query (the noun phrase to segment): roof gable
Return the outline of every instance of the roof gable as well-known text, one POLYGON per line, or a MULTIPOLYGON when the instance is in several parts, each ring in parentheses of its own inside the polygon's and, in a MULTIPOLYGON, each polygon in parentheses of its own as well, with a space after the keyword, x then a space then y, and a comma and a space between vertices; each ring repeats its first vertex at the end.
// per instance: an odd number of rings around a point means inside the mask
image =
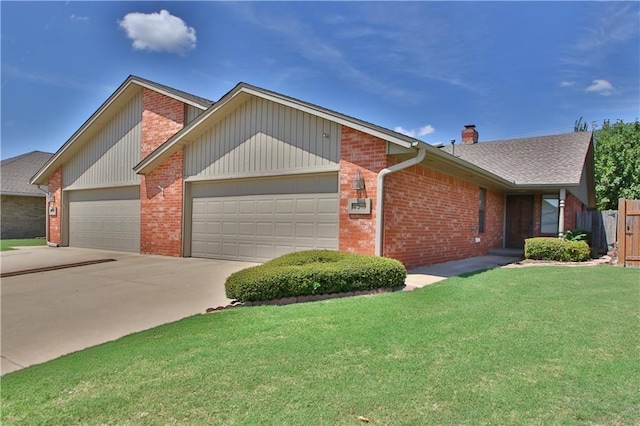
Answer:
POLYGON ((49 175, 75 154, 79 148, 89 141, 94 134, 106 123, 143 88, 150 89, 198 108, 204 110, 212 105, 212 101, 135 76, 130 75, 116 90, 85 122, 49 160, 42 168, 37 171, 30 181, 34 184, 45 184, 49 175))
POLYGON ((29 183, 31 176, 39 170, 54 154, 38 151, 34 151, 4 160, 0 163, 1 181, 0 194, 9 195, 43 196, 46 195, 34 185, 29 183))
POLYGON ((588 151, 592 141, 592 132, 575 132, 573 133, 498 141, 480 142, 475 144, 448 146, 440 148, 444 151, 493 173, 518 186, 576 186, 580 184, 588 151))
POLYGON ((206 111, 190 123, 141 161, 134 169, 137 173, 144 174, 149 173, 177 151, 184 145, 193 141, 210 125, 224 117, 252 96, 256 96, 283 105, 318 116, 375 136, 402 147, 408 148, 420 145, 428 146, 421 141, 376 125, 303 101, 261 88, 244 83, 240 83, 226 94, 206 111))

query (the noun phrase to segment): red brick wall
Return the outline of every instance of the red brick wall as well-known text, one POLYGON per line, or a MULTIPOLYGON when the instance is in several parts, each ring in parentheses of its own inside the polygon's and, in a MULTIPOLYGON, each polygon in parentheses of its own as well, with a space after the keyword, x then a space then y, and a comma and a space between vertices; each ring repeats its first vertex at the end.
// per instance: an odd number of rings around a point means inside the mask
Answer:
POLYGON ((533 236, 541 236, 541 218, 542 198, 542 194, 534 194, 533 218, 533 236))
POLYGON ((388 175, 385 181, 385 230, 383 238, 383 255, 401 260, 408 268, 475 256, 486 255, 489 249, 502 247, 504 207, 504 195, 488 190, 485 202, 485 230, 482 234, 478 232, 479 187, 472 183, 420 166, 415 166, 388 175), (476 237, 480 238, 480 243, 475 242, 476 237))
POLYGON ((48 190, 54 198, 53 202, 48 204, 45 213, 47 216, 49 213, 49 205, 55 205, 57 212, 55 216, 49 216, 49 234, 48 238, 49 242, 59 244, 57 245, 62 245, 61 225, 62 217, 62 168, 58 168, 48 179, 48 190))
MULTIPOLYGON (((385 199, 383 247, 383 255, 401 260, 408 268, 472 256, 486 254, 489 248, 502 247, 504 207, 504 195, 487 191, 485 233, 477 233, 478 219, 479 186, 420 166, 413 167, 388 175, 385 179, 385 199), (478 235, 481 239, 480 244, 474 241, 478 235)), ((341 151, 340 182, 339 250, 374 255, 375 248, 376 190, 377 173, 388 165, 399 162, 395 157, 386 157, 386 142, 380 139, 343 126, 341 151), (347 207, 348 198, 371 198, 372 213, 368 215, 349 215, 347 207), (352 188, 357 169, 364 178, 366 189, 360 193, 352 188)))
MULTIPOLYGON (((183 163, 183 150, 173 155, 164 163, 151 173, 142 177, 141 190, 141 231, 140 252, 146 254, 155 254, 173 256, 182 256, 182 229, 183 163)), ((144 158, 151 152, 167 140, 184 126, 184 103, 147 89, 143 89, 143 100, 141 158, 144 158)))
POLYGON ((341 155, 339 179, 340 202, 339 213, 339 250, 367 254, 375 254, 375 236, 377 173, 387 166, 386 142, 373 136, 365 134, 342 125, 341 155), (371 214, 363 215, 348 215, 348 198, 371 198, 371 214), (360 191, 353 190, 353 180, 358 170, 365 181, 365 191, 360 191))
POLYGON ((148 154, 157 148, 182 128, 185 120, 184 113, 184 104, 179 101, 161 94, 149 89, 143 88, 143 103, 141 139, 141 158, 145 158, 148 154))
POLYGON ((584 204, 574 195, 567 191, 566 196, 565 203, 564 226, 565 231, 568 230, 574 230, 576 226, 576 213, 586 210, 584 204))

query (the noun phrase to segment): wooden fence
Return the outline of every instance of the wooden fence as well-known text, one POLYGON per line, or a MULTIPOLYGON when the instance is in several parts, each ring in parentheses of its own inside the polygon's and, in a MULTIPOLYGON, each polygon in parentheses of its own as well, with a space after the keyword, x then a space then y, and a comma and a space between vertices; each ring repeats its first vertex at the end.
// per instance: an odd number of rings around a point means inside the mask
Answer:
POLYGON ((640 200, 633 200, 619 199, 618 210, 594 211, 577 212, 576 217, 576 229, 588 231, 592 234, 591 246, 597 253, 610 253, 617 246, 618 264, 630 267, 640 268, 640 200))
POLYGON ((576 215, 576 229, 578 229, 590 232, 592 237, 591 244, 592 248, 599 253, 607 253, 614 249, 617 240, 618 222, 618 210, 607 210, 605 211, 590 211, 578 212, 576 215))
POLYGON ((618 207, 619 216, 618 227, 618 264, 628 267, 640 268, 640 200, 630 200, 620 199, 618 207))

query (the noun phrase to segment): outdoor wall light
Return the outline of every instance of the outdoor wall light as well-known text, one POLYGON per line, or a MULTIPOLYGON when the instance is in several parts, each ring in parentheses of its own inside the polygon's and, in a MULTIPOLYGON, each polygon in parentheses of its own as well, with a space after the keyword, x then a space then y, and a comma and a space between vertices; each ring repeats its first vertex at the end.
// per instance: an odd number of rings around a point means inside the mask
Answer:
POLYGON ((353 179, 353 189, 358 191, 366 189, 365 188, 365 186, 364 179, 361 174, 359 170, 357 170, 355 175, 353 179))

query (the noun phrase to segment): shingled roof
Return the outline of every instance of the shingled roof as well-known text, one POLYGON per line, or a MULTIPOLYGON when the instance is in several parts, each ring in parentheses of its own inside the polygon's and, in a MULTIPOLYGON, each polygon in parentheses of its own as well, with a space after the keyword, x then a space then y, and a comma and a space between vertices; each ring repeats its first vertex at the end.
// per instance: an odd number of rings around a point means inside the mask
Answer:
POLYGON ((201 106, 205 109, 209 107, 214 104, 214 101, 180 90, 146 79, 136 76, 131 75, 130 78, 149 85, 158 89, 163 90, 180 98, 186 99, 191 101, 201 106))
POLYGON ((573 133, 486 142, 464 145, 447 146, 442 148, 446 152, 475 165, 518 185, 563 185, 570 186, 579 185, 592 137, 592 132, 575 132, 573 133))
POLYGON ((1 177, 0 186, 0 194, 7 195, 44 196, 46 195, 35 186, 29 183, 30 179, 54 154, 38 151, 31 152, 7 159, 1 161, 0 166, 1 177))

